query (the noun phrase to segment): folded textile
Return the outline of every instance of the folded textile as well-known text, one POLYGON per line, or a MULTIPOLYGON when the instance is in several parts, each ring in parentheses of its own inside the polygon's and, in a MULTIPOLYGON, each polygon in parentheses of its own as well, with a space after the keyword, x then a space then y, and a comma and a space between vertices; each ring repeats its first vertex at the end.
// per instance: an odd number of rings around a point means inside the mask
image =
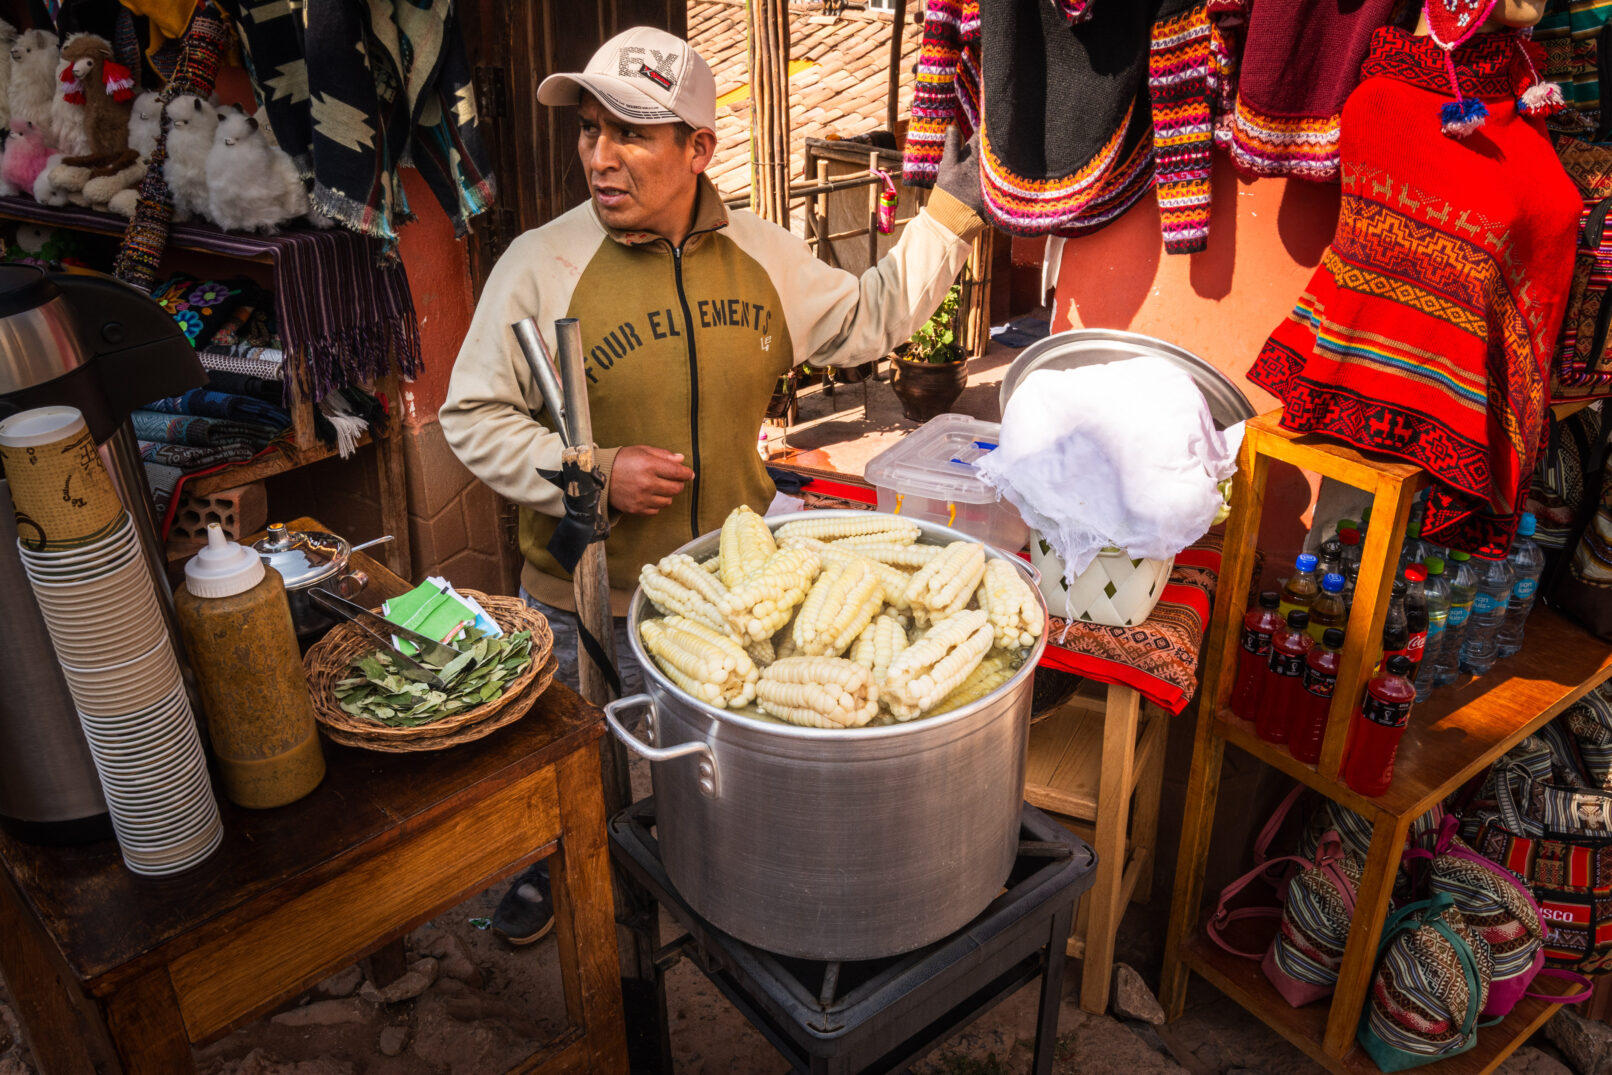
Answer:
POLYGON ((265 347, 255 347, 241 351, 234 349, 225 350, 208 348, 198 352, 198 358, 204 370, 228 372, 274 381, 283 381, 283 352, 277 349, 265 347))
POLYGON ((251 458, 263 449, 261 445, 240 441, 208 446, 201 446, 140 441, 139 446, 143 462, 173 467, 182 472, 189 472, 225 463, 240 462, 251 458))
POLYGON ((254 444, 261 447, 283 435, 286 426, 169 414, 146 410, 135 410, 130 417, 137 440, 179 445, 212 446, 233 443, 254 444))
POLYGON ((277 406, 249 396, 235 395, 198 387, 178 396, 150 402, 144 409, 164 414, 216 418, 282 428, 292 424, 289 413, 277 406))
POLYGON ((162 536, 166 539, 167 531, 167 522, 176 489, 184 477, 184 472, 180 467, 152 462, 144 459, 144 445, 142 445, 142 457, 148 485, 151 492, 157 516, 165 521, 162 536))
POLYGON ((218 329, 227 323, 235 312, 244 305, 255 302, 255 295, 263 290, 244 276, 221 280, 203 280, 184 274, 178 274, 155 286, 151 295, 174 319, 194 347, 202 347, 211 342, 218 329))
POLYGON ((215 391, 250 397, 277 405, 284 402, 286 383, 278 378, 267 378, 226 370, 208 370, 208 388, 215 391))

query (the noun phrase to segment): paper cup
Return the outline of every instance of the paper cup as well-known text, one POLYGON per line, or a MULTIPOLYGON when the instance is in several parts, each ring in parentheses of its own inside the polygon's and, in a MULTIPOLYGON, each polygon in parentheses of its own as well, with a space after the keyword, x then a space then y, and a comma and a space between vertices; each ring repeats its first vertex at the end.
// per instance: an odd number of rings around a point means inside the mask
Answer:
POLYGON ((108 536, 93 543, 69 550, 35 551, 19 542, 19 553, 24 564, 33 567, 56 568, 93 563, 108 556, 110 552, 121 551, 131 546, 138 547, 131 516, 125 511, 122 519, 108 536))
POLYGON ((54 406, 29 410, 0 421, 0 454, 15 509, 20 544, 28 550, 47 551, 79 548, 104 539, 122 522, 124 512, 81 413, 73 407, 54 406))

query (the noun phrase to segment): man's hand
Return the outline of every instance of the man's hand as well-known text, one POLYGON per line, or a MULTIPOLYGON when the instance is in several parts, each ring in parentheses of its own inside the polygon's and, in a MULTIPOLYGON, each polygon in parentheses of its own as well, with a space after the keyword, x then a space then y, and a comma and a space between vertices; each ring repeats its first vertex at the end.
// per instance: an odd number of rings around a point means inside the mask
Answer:
POLYGON ((624 447, 616 454, 609 481, 609 506, 615 510, 628 514, 653 515, 669 505, 673 499, 694 476, 694 472, 683 464, 684 455, 654 447, 641 445, 624 447))
POLYGON ((961 141, 958 127, 954 124, 948 128, 942 158, 939 164, 935 185, 946 192, 984 218, 984 202, 976 148, 978 139, 977 132, 966 144, 961 141))

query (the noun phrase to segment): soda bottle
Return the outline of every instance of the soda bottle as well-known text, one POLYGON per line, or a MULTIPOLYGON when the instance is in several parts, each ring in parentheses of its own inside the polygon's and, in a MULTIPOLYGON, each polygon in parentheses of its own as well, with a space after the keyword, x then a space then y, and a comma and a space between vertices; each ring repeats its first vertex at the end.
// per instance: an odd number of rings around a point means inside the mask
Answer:
POLYGON ((1444 686, 1456 681, 1459 674, 1461 652, 1470 615, 1476 595, 1476 575, 1470 563, 1470 554, 1460 550, 1452 550, 1444 566, 1449 589, 1448 610, 1445 636, 1439 655, 1435 672, 1434 686, 1444 686))
POLYGON ((1237 677, 1230 703, 1232 712, 1243 719, 1252 721, 1258 709, 1266 676, 1272 636, 1283 622, 1278 610, 1279 594, 1273 590, 1260 593, 1257 603, 1246 614, 1240 638, 1237 677))
POLYGON ((1344 595, 1346 606, 1351 606, 1363 552, 1360 533, 1357 529, 1351 527, 1340 529, 1339 538, 1342 545, 1342 573, 1345 577, 1345 586, 1344 595))
POLYGON ((1398 564, 1398 570, 1402 573, 1409 564, 1422 562, 1424 558, 1422 554, 1422 543, 1420 539, 1420 522, 1413 517, 1408 524, 1405 538, 1403 542, 1398 564))
POLYGON ((1397 655, 1408 656, 1410 633, 1405 604, 1407 584, 1401 579, 1395 581, 1392 588, 1390 604, 1385 618, 1382 637, 1382 656, 1375 668, 1379 673, 1388 659, 1397 655))
POLYGON ((1426 571, 1420 564, 1407 566, 1403 576, 1406 584, 1405 609, 1409 635, 1406 652, 1413 665, 1412 674, 1413 679, 1425 657, 1425 646, 1429 629, 1429 615, 1425 589, 1426 571))
POLYGON ((1279 606, 1279 610, 1284 618, 1295 609, 1309 610, 1320 591, 1320 581, 1316 572, 1318 558, 1312 554, 1301 554, 1296 561, 1296 573, 1284 583, 1279 606))
POLYGON ((1319 548, 1317 572, 1324 581, 1326 575, 1335 573, 1342 575, 1342 542, 1338 537, 1332 537, 1322 542, 1319 548))
POLYGON ((1508 561, 1480 558, 1473 559, 1477 583, 1475 596, 1460 656, 1461 669, 1476 675, 1486 674, 1492 667, 1498 656, 1497 636, 1506 616, 1513 587, 1512 571, 1508 561))
POLYGON ((1308 632, 1315 641, 1319 642, 1327 628, 1343 628, 1347 625, 1348 611, 1344 604, 1342 594, 1345 582, 1342 574, 1328 573, 1322 579, 1322 589, 1309 610, 1308 632))
POLYGON ((1533 606, 1544 567, 1544 556, 1534 537, 1537 525, 1534 513, 1524 512, 1521 517, 1517 533, 1508 560, 1514 575, 1514 584, 1505 619, 1497 637, 1498 657, 1511 657, 1522 649, 1525 622, 1533 606))
POLYGON ((1293 716, 1289 742, 1290 753, 1298 760, 1312 764, 1319 760, 1328 720, 1328 715, 1341 661, 1341 649, 1345 636, 1340 628, 1327 628, 1319 644, 1312 647, 1306 655, 1306 667, 1302 677, 1303 690, 1293 716))
POLYGON ((1350 738, 1341 773, 1347 786, 1364 795, 1373 796, 1384 794, 1391 784, 1397 748, 1404 732, 1415 695, 1414 688, 1406 677, 1411 670, 1410 660, 1401 655, 1388 659, 1385 670, 1368 682, 1361 705, 1355 710, 1350 738))
POLYGON ((1445 576, 1445 560, 1431 555, 1423 565, 1428 575, 1424 588, 1426 594, 1428 621, 1428 633, 1421 663, 1415 671, 1413 681, 1416 688, 1418 702, 1425 701, 1434 689, 1437 664, 1441 658, 1445 642, 1450 596, 1449 583, 1445 576))
POLYGON ((1315 643, 1307 633, 1308 613, 1305 609, 1295 609, 1287 614, 1285 626, 1279 629, 1272 638, 1267 677, 1256 716, 1256 735, 1271 743, 1284 743, 1288 740, 1293 713, 1303 691, 1302 680, 1307 652, 1315 643))

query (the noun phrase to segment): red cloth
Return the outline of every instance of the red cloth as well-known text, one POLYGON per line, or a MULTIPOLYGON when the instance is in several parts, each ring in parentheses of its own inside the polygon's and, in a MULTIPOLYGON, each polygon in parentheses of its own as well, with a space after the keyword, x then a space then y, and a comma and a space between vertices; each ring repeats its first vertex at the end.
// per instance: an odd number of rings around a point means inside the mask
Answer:
POLYGON ((1440 106, 1452 100, 1443 51, 1429 40, 1387 27, 1377 32, 1358 87, 1344 108, 1341 146, 1343 199, 1335 239, 1291 315, 1268 339, 1249 376, 1284 401, 1283 427, 1327 435, 1420 464, 1435 479, 1421 533, 1426 539, 1484 556, 1504 556, 1515 531, 1547 414, 1550 363, 1570 283, 1580 202, 1539 121, 1519 115, 1515 96, 1531 82, 1520 39, 1511 33, 1478 35, 1453 52, 1463 92, 1485 102, 1487 124, 1462 139, 1440 131, 1440 106))

